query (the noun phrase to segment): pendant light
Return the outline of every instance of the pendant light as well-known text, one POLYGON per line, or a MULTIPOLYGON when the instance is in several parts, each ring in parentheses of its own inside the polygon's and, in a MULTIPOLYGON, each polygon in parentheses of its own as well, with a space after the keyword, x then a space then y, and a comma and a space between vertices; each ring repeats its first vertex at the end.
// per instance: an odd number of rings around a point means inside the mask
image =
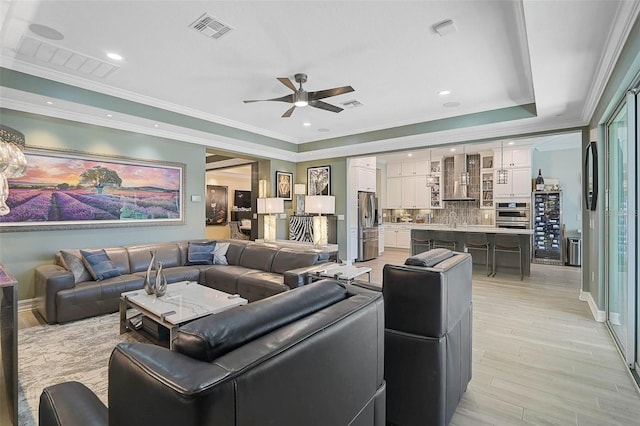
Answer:
POLYGON ((469 174, 467 170, 467 159, 465 147, 463 144, 464 165, 464 168, 462 173, 461 171, 460 180, 460 185, 463 186, 468 186, 469 184, 469 174))
POLYGON ((508 174, 507 170, 504 169, 503 156, 503 142, 501 142, 501 168, 497 171, 497 175, 496 184, 507 184, 508 182, 508 174))
POLYGON ((433 188, 438 186, 438 180, 436 175, 435 177, 432 173, 431 153, 431 149, 429 149, 429 158, 428 169, 428 173, 426 177, 426 187, 428 187, 433 188))

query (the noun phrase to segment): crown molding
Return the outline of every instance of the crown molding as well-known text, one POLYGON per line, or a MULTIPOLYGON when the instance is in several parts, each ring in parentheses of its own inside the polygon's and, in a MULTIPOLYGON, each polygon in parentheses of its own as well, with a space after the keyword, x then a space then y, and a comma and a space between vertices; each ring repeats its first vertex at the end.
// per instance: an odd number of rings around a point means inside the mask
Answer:
POLYGON ((604 52, 600 59, 590 90, 585 101, 581 116, 584 122, 589 123, 604 92, 607 83, 611 77, 615 67, 630 33, 640 12, 640 2, 636 1, 621 1, 614 20, 615 24, 611 26, 611 30, 607 38, 606 45, 604 52))

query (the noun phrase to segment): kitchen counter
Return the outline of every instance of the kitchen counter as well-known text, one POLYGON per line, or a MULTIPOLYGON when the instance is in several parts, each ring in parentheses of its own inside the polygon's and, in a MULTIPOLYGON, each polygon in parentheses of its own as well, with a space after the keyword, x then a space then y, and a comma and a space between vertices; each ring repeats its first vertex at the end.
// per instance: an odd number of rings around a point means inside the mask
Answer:
POLYGON ((412 229, 425 230, 451 231, 454 232, 468 232, 494 234, 528 235, 533 235, 533 229, 522 229, 500 228, 484 225, 459 225, 454 227, 444 224, 430 224, 407 222, 399 222, 395 223, 389 222, 385 222, 382 224, 386 227, 400 227, 412 229))
POLYGON ((522 251, 520 259, 517 253, 504 253, 496 254, 496 270, 498 275, 505 272, 519 274, 519 265, 522 261, 523 276, 530 276, 531 244, 532 229, 522 229, 500 228, 478 225, 465 225, 453 227, 442 224, 424 224, 406 222, 402 223, 384 223, 385 233, 389 230, 397 229, 410 234, 408 243, 412 255, 429 250, 435 232, 446 232, 445 239, 455 245, 455 251, 462 252, 468 251, 472 255, 474 267, 486 271, 486 251, 474 249, 468 250, 465 245, 466 235, 470 233, 482 233, 486 234, 490 249, 489 259, 490 269, 493 263, 493 249, 498 234, 517 236, 522 251))

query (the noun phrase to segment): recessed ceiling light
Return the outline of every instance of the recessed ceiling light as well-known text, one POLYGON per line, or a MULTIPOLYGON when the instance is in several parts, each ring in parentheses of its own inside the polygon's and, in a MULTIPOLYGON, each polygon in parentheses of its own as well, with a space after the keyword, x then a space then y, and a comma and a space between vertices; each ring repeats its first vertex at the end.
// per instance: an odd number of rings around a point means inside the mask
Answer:
POLYGON ((106 116, 109 118, 113 117, 112 116, 112 114, 107 114, 106 116))
POLYGON ((514 141, 511 141, 507 144, 510 145, 514 145, 514 141))
POLYGON ((412 153, 408 153, 407 155, 408 157, 412 157, 413 154, 412 153))
POLYGON ((51 101, 46 101, 46 104, 51 105, 53 105, 53 102, 51 101))
POLYGON ((437 93, 442 96, 449 95, 451 92, 448 90, 442 90, 437 93))
POLYGON ((157 124, 155 124, 154 127, 157 128, 160 126, 157 124))
POLYGON ((118 54, 113 52, 109 52, 108 54, 107 52, 107 57, 109 57, 111 59, 119 61, 123 60, 123 58, 122 56, 118 54))
POLYGON ((307 127, 311 126, 311 123, 309 122, 303 122, 303 126, 307 127))
POLYGON ((455 148, 451 148, 450 151, 450 152, 454 152, 457 150, 455 148))

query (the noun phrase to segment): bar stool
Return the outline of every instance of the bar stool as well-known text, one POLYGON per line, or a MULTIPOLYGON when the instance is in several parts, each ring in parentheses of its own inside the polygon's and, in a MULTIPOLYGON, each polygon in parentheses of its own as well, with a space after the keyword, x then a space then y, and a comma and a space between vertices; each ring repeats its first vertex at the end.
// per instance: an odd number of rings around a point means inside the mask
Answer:
POLYGON ((522 248, 520 244, 520 240, 518 236, 512 235, 496 234, 495 239, 495 243, 493 249, 493 271, 492 276, 496 276, 496 251, 508 253, 518 253, 519 261, 519 266, 521 278, 521 282, 523 279, 523 269, 522 248))
POLYGON ((431 250, 432 242, 430 238, 416 237, 412 237, 411 242, 411 255, 413 256, 420 253, 425 252, 431 250))
POLYGON ((491 266, 489 262, 490 244, 487 237, 487 234, 483 233, 479 233, 467 232, 465 235, 465 247, 467 250, 482 250, 486 251, 486 262, 487 276, 492 276, 492 271, 491 266))
POLYGON ((446 248, 456 252, 457 244, 454 235, 455 234, 451 232, 441 231, 434 231, 433 236, 432 244, 432 248, 446 248))

